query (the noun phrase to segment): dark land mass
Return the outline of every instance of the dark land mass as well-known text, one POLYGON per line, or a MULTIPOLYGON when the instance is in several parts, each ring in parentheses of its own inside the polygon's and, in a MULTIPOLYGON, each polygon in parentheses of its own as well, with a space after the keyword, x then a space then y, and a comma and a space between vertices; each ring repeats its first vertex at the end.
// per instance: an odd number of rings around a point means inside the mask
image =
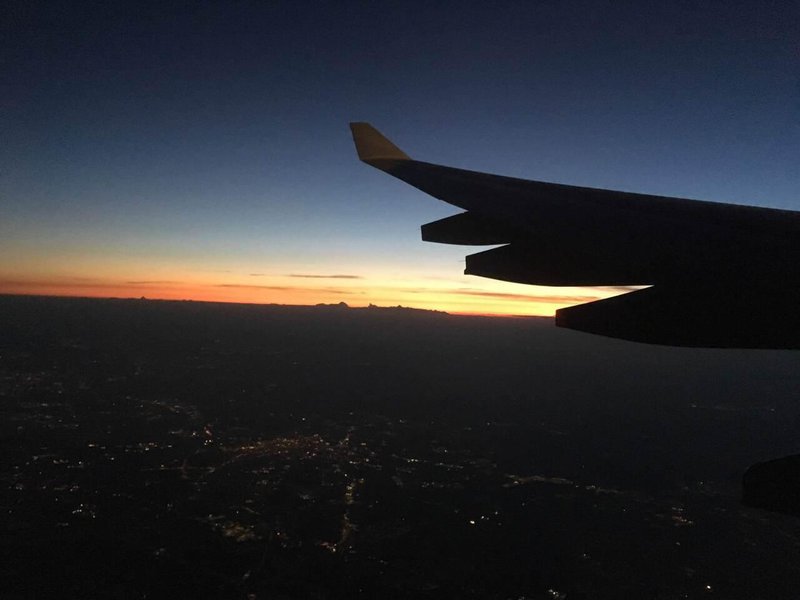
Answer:
POLYGON ((173 302, 0 296, 0 578, 3 598, 516 598, 796 598, 800 583, 800 520, 743 506, 739 501, 741 476, 750 464, 800 451, 800 353, 704 350, 640 345, 555 329, 550 320, 464 317, 413 310, 259 306, 173 302))

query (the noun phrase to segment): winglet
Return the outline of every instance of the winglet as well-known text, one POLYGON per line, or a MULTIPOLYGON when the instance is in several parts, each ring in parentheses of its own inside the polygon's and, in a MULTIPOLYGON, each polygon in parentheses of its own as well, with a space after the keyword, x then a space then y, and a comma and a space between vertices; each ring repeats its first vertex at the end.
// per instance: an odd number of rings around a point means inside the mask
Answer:
POLYGON ((349 123, 358 155, 360 160, 368 164, 372 164, 376 161, 402 161, 411 160, 410 157, 401 150, 385 137, 369 123, 361 122, 349 123))

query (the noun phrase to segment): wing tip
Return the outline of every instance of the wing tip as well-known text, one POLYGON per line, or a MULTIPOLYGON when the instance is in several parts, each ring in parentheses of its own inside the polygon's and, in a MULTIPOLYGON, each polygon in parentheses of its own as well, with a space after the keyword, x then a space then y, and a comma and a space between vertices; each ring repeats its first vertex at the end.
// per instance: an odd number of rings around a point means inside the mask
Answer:
POLYGON ((387 160, 400 161, 411 160, 410 157, 401 150, 370 124, 365 122, 351 122, 350 127, 358 155, 360 160, 369 164, 375 161, 382 161, 387 160))

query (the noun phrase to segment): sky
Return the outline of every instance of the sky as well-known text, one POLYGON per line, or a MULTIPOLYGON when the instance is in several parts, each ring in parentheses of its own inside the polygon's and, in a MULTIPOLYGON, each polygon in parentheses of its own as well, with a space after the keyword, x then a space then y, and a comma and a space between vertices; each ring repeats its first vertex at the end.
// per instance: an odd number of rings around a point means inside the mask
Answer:
POLYGON ((463 275, 465 255, 484 249, 421 243, 419 226, 459 211, 357 161, 347 123, 368 120, 415 159, 469 169, 560 183, 800 210, 800 2, 283 2, 31 2, 4 1, 0 24, 0 293, 163 298, 289 304, 400 305, 464 313, 550 315, 560 307, 617 293, 612 289, 526 286, 463 275))

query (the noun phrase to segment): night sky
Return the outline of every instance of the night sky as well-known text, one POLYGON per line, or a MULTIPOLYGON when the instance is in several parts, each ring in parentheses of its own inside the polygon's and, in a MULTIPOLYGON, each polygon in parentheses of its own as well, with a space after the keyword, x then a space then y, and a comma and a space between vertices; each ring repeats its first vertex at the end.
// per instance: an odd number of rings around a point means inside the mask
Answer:
POLYGON ((549 314, 563 305, 611 293, 607 290, 523 286, 462 275, 464 255, 479 249, 421 243, 418 226, 458 211, 357 161, 347 122, 368 120, 415 159, 543 181, 800 210, 800 2, 484 2, 398 3, 380 2, 72 3, 4 2, 0 19, 1 100, 0 162, 0 292, 315 304, 321 302, 411 306, 474 313, 549 314))

